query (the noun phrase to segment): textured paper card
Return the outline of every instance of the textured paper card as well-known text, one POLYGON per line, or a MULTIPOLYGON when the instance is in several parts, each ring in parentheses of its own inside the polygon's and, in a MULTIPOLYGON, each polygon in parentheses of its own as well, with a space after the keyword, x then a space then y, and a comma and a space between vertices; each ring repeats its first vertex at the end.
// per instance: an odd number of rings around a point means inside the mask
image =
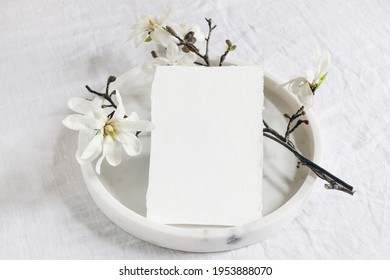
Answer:
POLYGON ((155 128, 152 132, 149 183, 147 195, 147 218, 166 224, 238 225, 260 219, 262 206, 261 194, 263 154, 262 127, 263 91, 263 70, 255 66, 203 67, 163 67, 157 67, 152 87, 152 118, 155 128))

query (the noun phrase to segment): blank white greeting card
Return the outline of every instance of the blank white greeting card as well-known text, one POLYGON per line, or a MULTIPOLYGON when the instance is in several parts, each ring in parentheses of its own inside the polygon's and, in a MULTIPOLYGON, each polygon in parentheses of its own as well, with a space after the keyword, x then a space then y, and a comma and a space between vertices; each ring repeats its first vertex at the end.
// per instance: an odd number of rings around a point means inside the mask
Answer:
POLYGON ((151 136, 151 149, 149 183, 147 194, 147 218, 166 224, 238 225, 247 223, 261 218, 262 200, 261 194, 263 157, 262 125, 263 95, 263 70, 255 66, 203 67, 163 66, 157 67, 152 87, 152 121, 155 126, 151 136))

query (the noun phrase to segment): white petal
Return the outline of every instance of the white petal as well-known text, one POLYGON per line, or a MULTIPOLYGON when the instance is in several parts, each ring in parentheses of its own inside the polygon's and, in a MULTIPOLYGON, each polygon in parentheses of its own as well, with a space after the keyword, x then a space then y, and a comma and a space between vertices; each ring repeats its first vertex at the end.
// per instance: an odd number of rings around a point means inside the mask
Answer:
POLYGON ((299 89, 300 83, 295 81, 296 82, 292 82, 289 86, 290 91, 295 94, 298 94, 300 89, 300 87, 299 89))
POLYGON ((81 159, 86 159, 90 157, 97 152, 99 155, 102 149, 103 137, 103 135, 100 131, 98 134, 94 136, 85 149, 81 155, 81 159))
POLYGON ((81 98, 73 98, 68 101, 68 107, 72 110, 78 113, 83 114, 87 114, 93 111, 101 109, 98 104, 94 103, 96 102, 91 101, 81 98))
POLYGON ((112 147, 113 140, 111 136, 106 136, 104 137, 103 146, 103 151, 102 155, 98 160, 96 164, 96 165, 95 169, 98 174, 102 173, 101 172, 101 165, 104 159, 107 155, 111 151, 112 147))
POLYGON ((79 134, 78 141, 78 148, 75 155, 76 159, 77 160, 79 164, 84 165, 89 163, 95 159, 100 153, 101 152, 100 150, 96 150, 91 156, 85 159, 81 159, 81 155, 95 134, 95 133, 97 133, 92 130, 81 130, 79 134))
POLYGON ((129 115, 131 116, 128 116, 127 120, 135 121, 139 120, 139 117, 137 113, 135 112, 133 112, 129 115))
POLYGON ((147 32, 145 32, 138 34, 139 35, 133 37, 132 39, 132 43, 133 47, 137 48, 138 47, 145 42, 145 41, 149 35, 147 32))
POLYGON ((161 25, 164 24, 167 19, 168 19, 175 9, 172 5, 170 8, 169 6, 169 10, 168 8, 159 18, 158 17, 157 24, 161 25))
POLYGON ((149 24, 148 19, 145 19, 147 20, 140 23, 134 24, 131 28, 131 34, 132 34, 129 39, 130 40, 132 41, 133 47, 137 47, 141 44, 145 42, 146 39, 149 35, 146 29, 147 29, 149 24))
POLYGON ((107 115, 102 111, 103 113, 95 111, 94 113, 93 111, 93 116, 95 119, 95 129, 99 129, 103 128, 105 124, 108 120, 107 115))
POLYGON ((150 37, 157 43, 163 45, 164 47, 168 46, 169 43, 172 42, 172 38, 173 38, 169 33, 161 27, 159 27, 154 30, 154 31, 150 33, 150 37))
POLYGON ((276 87, 276 88, 285 87, 287 85, 291 86, 292 83, 297 82, 299 83, 302 82, 306 81, 306 78, 302 77, 296 77, 298 78, 294 78, 290 80, 289 81, 282 84, 280 84, 277 86, 276 87))
POLYGON ((109 151, 107 153, 106 158, 109 164, 113 166, 116 166, 120 164, 121 162, 121 153, 122 147, 121 143, 115 140, 113 140, 109 151))
POLYGON ((182 24, 178 24, 174 26, 174 29, 176 32, 180 37, 184 37, 190 30, 191 32, 190 27, 188 23, 180 23, 182 24))
POLYGON ((153 62, 155 61, 153 60, 148 62, 147 62, 142 65, 141 68, 143 71, 151 73, 155 70, 155 66, 158 64, 153 62))
POLYGON ((140 154, 143 146, 142 143, 134 134, 126 132, 122 132, 117 135, 115 138, 121 142, 126 153, 131 156, 135 156, 140 154))
POLYGON ((125 131, 130 132, 130 131, 134 132, 139 131, 150 131, 152 130, 154 126, 153 125, 150 121, 142 120, 138 120, 134 121, 127 118, 120 121, 119 126, 120 131, 125 131))
POLYGON ((117 107, 117 109, 115 111, 114 118, 117 119, 123 119, 123 118, 125 115, 125 111, 121 95, 119 91, 117 89, 115 95, 118 102, 117 107))
POLYGON ((310 83, 314 83, 316 78, 315 73, 314 75, 313 71, 309 70, 308 72, 307 70, 306 79, 306 80, 310 82, 310 83))
POLYGON ((303 83, 299 86, 298 95, 305 96, 309 96, 313 95, 313 93, 308 82, 304 83, 303 83))
POLYGON ((314 103, 314 99, 313 95, 308 95, 304 96, 298 96, 300 101, 305 107, 306 108, 310 108, 312 107, 314 103))
POLYGON ((100 122, 92 116, 76 114, 72 114, 70 115, 69 115, 62 121, 63 125, 70 129, 74 130, 93 129, 97 129, 101 128, 99 126, 100 122))
POLYGON ((194 63, 195 62, 197 58, 196 54, 191 52, 192 53, 185 54, 178 60, 177 65, 186 66, 195 66, 194 63))
POLYGON ((146 30, 150 24, 149 21, 150 18, 152 18, 148 15, 142 15, 138 17, 138 22, 132 25, 131 26, 130 28, 132 32, 135 36, 140 34, 141 33, 146 32, 146 30))
POLYGON ((312 107, 313 103, 313 93, 308 83, 305 83, 300 86, 298 91, 297 94, 297 95, 299 99, 302 104, 303 105, 308 108, 312 107))
POLYGON ((198 26, 192 26, 190 30, 194 32, 194 37, 196 38, 196 42, 194 43, 200 43, 204 41, 205 40, 205 36, 200 27, 198 26))
POLYGON ((105 100, 103 97, 97 96, 91 101, 95 104, 96 104, 101 108, 102 105, 104 104, 105 100))
POLYGON ((97 150, 96 151, 96 152, 92 154, 89 158, 83 159, 81 157, 79 152, 77 151, 75 156, 77 161, 80 165, 85 165, 90 163, 96 159, 99 155, 102 152, 97 150))
POLYGON ((293 80, 292 80, 289 86, 289 89, 295 94, 299 94, 301 90, 301 87, 308 84, 307 80, 303 78, 297 78, 293 80))
POLYGON ((330 55, 328 51, 324 51, 322 54, 321 58, 318 63, 316 76, 315 77, 315 82, 318 83, 319 79, 328 72, 328 68, 330 63, 330 55))
POLYGON ((139 21, 143 23, 148 23, 149 25, 149 19, 153 18, 149 15, 143 14, 139 16, 139 21))
POLYGON ((175 61, 178 55, 179 51, 179 49, 175 42, 170 42, 167 47, 166 54, 166 58, 170 61, 175 61))

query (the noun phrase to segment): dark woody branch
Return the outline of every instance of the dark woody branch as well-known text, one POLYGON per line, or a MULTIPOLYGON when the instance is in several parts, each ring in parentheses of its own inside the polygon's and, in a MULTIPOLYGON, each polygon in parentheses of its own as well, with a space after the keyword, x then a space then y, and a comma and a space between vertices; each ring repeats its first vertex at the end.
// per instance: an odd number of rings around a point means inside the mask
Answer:
POLYGON ((303 105, 295 114, 290 117, 287 114, 283 115, 289 119, 286 131, 285 136, 283 136, 279 133, 270 127, 266 121, 263 121, 264 124, 263 135, 268 138, 274 141, 283 146, 293 153, 296 156, 300 163, 300 165, 306 166, 318 176, 318 177, 327 182, 324 186, 328 189, 333 189, 345 192, 351 195, 353 195, 355 191, 353 187, 337 177, 318 165, 313 162, 304 156, 296 149, 294 145, 289 139, 290 134, 297 129, 300 125, 305 124, 310 124, 307 120, 298 119, 305 115, 304 109, 303 105), (296 119, 295 125, 292 124, 296 119))
MULTIPOLYGON (((203 59, 204 63, 195 62, 195 64, 203 66, 210 66, 209 51, 209 44, 212 32, 217 26, 212 24, 212 18, 204 18, 207 22, 208 26, 208 34, 206 38, 205 37, 206 45, 205 53, 201 54, 199 50, 195 45, 196 39, 194 36, 194 32, 190 31, 182 38, 178 35, 172 27, 168 26, 165 27, 165 30, 170 33, 170 35, 177 39, 179 41, 177 45, 182 47, 184 52, 192 52, 202 59, 203 59)), ((227 46, 225 53, 221 56, 219 66, 221 66, 226 57, 229 52, 234 50, 237 46, 231 44, 230 40, 226 40, 227 46)))

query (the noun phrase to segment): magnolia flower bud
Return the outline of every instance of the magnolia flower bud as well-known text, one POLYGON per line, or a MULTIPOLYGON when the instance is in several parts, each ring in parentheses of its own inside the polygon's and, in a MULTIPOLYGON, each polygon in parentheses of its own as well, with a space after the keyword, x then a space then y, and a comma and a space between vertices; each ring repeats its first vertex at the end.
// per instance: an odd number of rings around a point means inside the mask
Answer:
POLYGON ((166 31, 168 31, 171 35, 176 37, 177 35, 175 31, 172 27, 168 26, 166 26, 166 31))
POLYGON ((152 20, 154 19, 150 19, 148 20, 150 25, 154 27, 156 26, 156 23, 152 20))
POLYGON ((183 52, 185 53, 189 53, 190 51, 185 44, 182 49, 183 52))
POLYGON ((194 34, 196 34, 192 31, 188 32, 184 37, 184 40, 189 40, 194 37, 194 34))
POLYGON ((188 50, 193 52, 197 52, 200 50, 192 44, 187 44, 184 46, 186 46, 188 50))
POLYGON ((226 51, 234 51, 237 47, 237 46, 232 44, 232 42, 228 39, 224 42, 226 42, 226 51))
POLYGON ((109 76, 107 83, 110 83, 115 82, 116 78, 115 76, 109 76))

